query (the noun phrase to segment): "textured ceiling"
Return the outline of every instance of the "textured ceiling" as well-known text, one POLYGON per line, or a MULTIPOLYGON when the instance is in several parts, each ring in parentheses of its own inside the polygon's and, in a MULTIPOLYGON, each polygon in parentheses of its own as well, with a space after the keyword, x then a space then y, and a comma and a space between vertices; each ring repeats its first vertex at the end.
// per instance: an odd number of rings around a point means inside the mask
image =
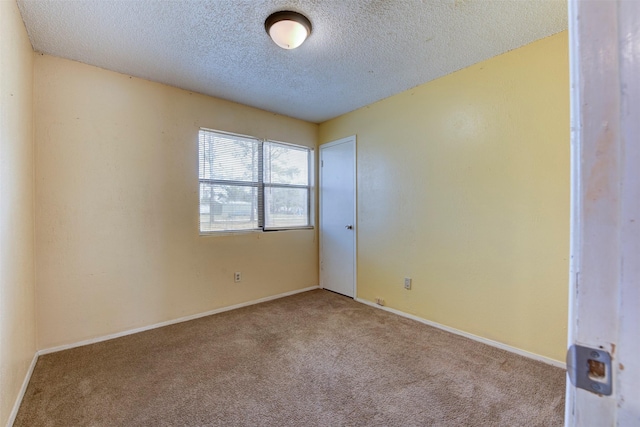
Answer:
POLYGON ((135 0, 116 1, 104 0, 17 0, 34 50, 229 100, 313 122, 321 122, 565 29, 567 25, 566 0, 231 0, 185 1, 135 0), (312 22, 313 34, 299 49, 287 51, 277 47, 265 32, 264 21, 269 14, 279 10, 295 10, 304 13, 312 22))

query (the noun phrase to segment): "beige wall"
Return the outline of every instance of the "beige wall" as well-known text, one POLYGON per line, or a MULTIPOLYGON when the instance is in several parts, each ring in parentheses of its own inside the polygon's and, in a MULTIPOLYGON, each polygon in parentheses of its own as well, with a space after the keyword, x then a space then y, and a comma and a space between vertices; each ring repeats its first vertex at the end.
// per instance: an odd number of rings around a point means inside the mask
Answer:
POLYGON ((0 1, 0 426, 6 424, 36 351, 35 305, 34 288, 34 265, 33 144, 33 53, 20 14, 14 1, 0 1))
POLYGON ((153 324, 318 284, 317 236, 315 230, 308 230, 207 237, 198 235, 198 189, 197 144, 200 126, 316 147, 317 125, 58 58, 37 54, 35 62, 36 219, 37 260, 38 342, 40 350, 153 324), (233 283, 233 271, 242 271, 242 283, 233 283))
POLYGON ((322 124, 320 125, 320 144, 357 133, 358 201, 358 297, 371 301, 381 296, 390 307, 556 360, 563 360, 566 347, 570 174, 568 45, 566 31, 486 61, 322 124), (413 290, 403 290, 403 277, 413 277, 413 290))

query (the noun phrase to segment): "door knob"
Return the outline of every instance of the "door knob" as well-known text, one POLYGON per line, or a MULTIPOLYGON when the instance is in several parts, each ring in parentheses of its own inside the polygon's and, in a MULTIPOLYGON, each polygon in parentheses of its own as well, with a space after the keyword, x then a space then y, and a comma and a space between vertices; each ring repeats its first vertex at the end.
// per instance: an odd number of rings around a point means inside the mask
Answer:
POLYGON ((346 225, 345 228, 349 230, 352 230, 353 229, 353 225, 346 225))

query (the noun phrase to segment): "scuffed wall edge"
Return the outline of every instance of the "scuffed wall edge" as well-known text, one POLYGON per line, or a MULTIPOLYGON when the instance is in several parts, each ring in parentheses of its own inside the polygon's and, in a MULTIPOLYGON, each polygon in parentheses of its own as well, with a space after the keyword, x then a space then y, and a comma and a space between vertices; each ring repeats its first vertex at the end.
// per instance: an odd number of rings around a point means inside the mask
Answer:
POLYGON ((223 307, 205 312, 179 318, 151 325, 129 330, 90 339, 74 343, 43 349, 38 351, 38 355, 43 355, 96 343, 113 339, 145 331, 192 320, 207 316, 224 312, 273 300, 317 289, 320 286, 312 286, 306 288, 295 290, 242 303, 230 306, 223 307))
POLYGON ((224 312, 269 301, 313 290, 319 289, 319 286, 312 286, 306 288, 295 290, 242 303, 184 317, 143 327, 82 341, 75 343, 40 350, 35 353, 16 400, 7 423, 6 427, 12 427, 17 415, 35 367, 39 356, 108 340, 170 325, 184 322, 215 314, 224 312))
POLYGON ((356 301, 403 317, 408 318, 444 331, 468 338, 481 343, 504 350, 508 351, 512 353, 538 361, 566 370, 566 364, 562 362, 540 355, 533 353, 495 341, 485 338, 450 327, 410 314, 391 308, 379 305, 373 302, 358 298, 355 298, 356 301))
POLYGON ((17 415, 24 396, 32 375, 39 356, 39 352, 35 352, 33 359, 26 374, 23 382, 21 388, 15 401, 7 423, 7 427, 12 427, 17 415))

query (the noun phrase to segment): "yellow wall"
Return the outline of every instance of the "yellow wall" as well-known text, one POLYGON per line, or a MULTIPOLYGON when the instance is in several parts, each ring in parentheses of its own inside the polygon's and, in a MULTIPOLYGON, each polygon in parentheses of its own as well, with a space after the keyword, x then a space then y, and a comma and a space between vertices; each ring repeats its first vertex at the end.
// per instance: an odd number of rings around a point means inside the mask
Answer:
POLYGON ((33 146, 33 53, 20 14, 14 1, 0 1, 0 426, 6 424, 36 350, 35 304, 34 289, 34 267, 33 146))
POLYGON ((320 144, 357 133, 358 203, 358 297, 371 301, 381 296, 389 307, 556 360, 563 360, 566 346, 570 179, 568 48, 567 33, 563 32, 478 64, 319 125, 320 144), (413 277, 413 290, 403 290, 403 277, 413 277))
POLYGON ((35 61, 36 216, 37 263, 38 347, 43 349, 153 324, 318 284, 317 238, 314 230, 204 237, 198 235, 198 194, 197 143, 200 126, 316 147, 317 125, 58 58, 37 54, 35 61), (233 283, 233 271, 242 271, 242 283, 233 283))

